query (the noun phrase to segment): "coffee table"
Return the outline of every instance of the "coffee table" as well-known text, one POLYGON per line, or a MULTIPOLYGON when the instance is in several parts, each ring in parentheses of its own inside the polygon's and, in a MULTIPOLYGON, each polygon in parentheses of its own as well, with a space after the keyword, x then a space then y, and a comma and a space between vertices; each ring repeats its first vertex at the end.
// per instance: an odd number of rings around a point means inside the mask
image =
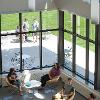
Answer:
POLYGON ((31 80, 27 82, 24 84, 24 86, 28 91, 28 93, 32 93, 34 92, 30 90, 33 88, 35 88, 41 86, 41 82, 36 80, 31 80))

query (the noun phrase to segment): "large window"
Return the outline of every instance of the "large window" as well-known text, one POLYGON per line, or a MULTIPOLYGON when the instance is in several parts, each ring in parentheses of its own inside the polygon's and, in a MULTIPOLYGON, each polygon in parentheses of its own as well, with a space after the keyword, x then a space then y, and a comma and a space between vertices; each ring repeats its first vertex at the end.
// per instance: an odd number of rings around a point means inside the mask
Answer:
MULTIPOLYGON (((50 66, 54 64, 55 63, 57 63, 57 56, 58 58, 57 54, 58 56, 57 49, 58 44, 57 46, 58 42, 58 31, 45 31, 47 32, 42 32, 42 66, 50 66)), ((58 22, 57 17, 58 19, 57 14, 58 16, 58 11, 54 10, 56 11, 44 11, 42 14, 42 23, 43 21, 42 26, 43 30, 49 29, 53 30, 51 29, 57 29, 58 27, 58 22)))
MULTIPOLYGON (((65 32, 64 33, 64 66, 69 69, 72 69, 72 34, 65 32)), ((72 31, 72 15, 66 11, 64 13, 64 29, 67 30, 72 31)))
POLYGON ((86 28, 85 27, 86 23, 85 18, 78 16, 77 17, 77 21, 76 25, 77 25, 76 29, 76 33, 82 36, 85 36, 86 38, 86 28))
POLYGON ((89 80, 93 81, 91 82, 94 83, 94 78, 95 66, 95 55, 94 51, 91 51, 94 50, 95 50, 95 45, 93 43, 89 43, 89 48, 90 46, 89 53, 89 80), (92 50, 91 49, 92 46, 92 50))
POLYGON ((64 53, 66 49, 68 51, 66 48, 68 48, 69 44, 67 43, 66 45, 66 41, 70 43, 70 45, 71 47, 73 43, 73 46, 75 46, 72 51, 71 55, 72 59, 69 60, 72 63, 68 64, 67 65, 68 60, 66 60, 67 59, 69 58, 67 57, 65 57, 65 68, 69 69, 69 67, 72 71, 75 70, 75 74, 76 72, 78 76, 82 78, 87 80, 88 79, 89 79, 88 82, 93 83, 94 83, 94 79, 95 65, 95 52, 94 54, 95 48, 95 44, 92 42, 95 42, 95 25, 91 24, 89 25, 89 23, 90 22, 86 21, 86 18, 78 16, 76 16, 76 19, 74 15, 74 20, 73 20, 74 22, 75 20, 76 24, 75 26, 75 22, 74 25, 72 25, 68 22, 71 22, 72 24, 72 18, 71 14, 65 11, 64 14, 64 27, 65 31, 64 36, 64 53), (72 33, 72 26, 74 26, 74 32, 76 30, 76 34, 74 33, 72 33), (90 25, 90 29, 91 30, 89 30, 85 28, 89 28, 90 25), (73 38, 72 37, 77 37, 73 39, 77 40, 74 40, 72 41, 73 38), (77 65, 74 66, 73 63, 73 62, 77 65), (69 31, 69 34, 66 33, 66 29, 68 33, 69 31), (88 33, 86 35, 86 32, 90 32, 88 33), (88 69, 89 67, 89 71, 88 73, 88 69), (73 58, 74 56, 76 58, 73 58), (90 62, 87 62, 88 60, 90 62), (69 28, 68 26, 69 24, 69 28), (72 60, 76 60, 74 61, 72 60), (76 67, 74 68, 72 67, 76 67), (88 76, 89 74, 89 78, 88 76), (86 25, 87 23, 87 26, 86 25), (76 55, 73 55, 74 54, 76 55), (87 61, 86 60, 87 58, 87 61), (76 28, 75 27, 76 26, 76 28))
POLYGON ((64 63, 65 67, 70 68, 68 69, 72 69, 72 35, 68 33, 65 32, 64 35, 64 63))
POLYGON ((72 31, 72 14, 68 13, 70 12, 65 11, 64 14, 64 29, 66 29, 70 31, 72 31))
MULTIPOLYGON (((19 64, 16 62, 19 62, 16 58, 19 53, 20 48, 19 39, 18 35, 8 35, 4 36, 1 36, 1 41, 2 45, 1 43, 2 53, 2 67, 3 65, 2 71, 4 72, 9 71, 9 68, 14 67, 12 66, 16 67, 16 70, 19 70, 20 68, 19 64)), ((2 15, 1 20, 2 18, 1 23, 1 30, 2 32, 0 33, 4 35, 7 34, 15 33, 16 26, 17 26, 19 22, 18 15, 19 14, 4 14, 6 15, 2 15)))
MULTIPOLYGON (((58 61, 58 44, 60 40, 58 40, 59 33, 58 33, 60 29, 58 29, 59 27, 58 23, 59 19, 57 10, 53 10, 55 11, 32 12, 25 13, 19 14, 3 14, 1 18, 1 37, 2 57, 2 66, 3 72, 8 72, 10 67, 14 67, 18 70, 23 69, 21 70, 28 69, 32 70, 31 69, 43 67, 52 65, 58 61), (22 32, 20 32, 20 27, 22 27, 22 32), (24 29, 27 25, 28 27, 26 30, 24 29), (26 26, 24 25, 27 24, 26 26), (17 32, 16 30, 17 27, 17 32)), ((89 79, 88 81, 94 82, 95 62, 95 52, 94 54, 95 48, 95 25, 91 24, 89 25, 85 18, 78 16, 74 16, 74 18, 73 19, 73 15, 66 11, 64 13, 64 66, 71 71, 75 72, 76 73, 74 74, 79 73, 77 74, 85 79, 89 79), (85 26, 88 25, 90 26, 90 33, 85 29, 89 26, 85 26), (88 64, 86 60, 86 58, 89 62, 88 64), (74 20, 74 25, 72 25, 74 20), (88 69, 89 67, 89 71, 88 73, 88 69), (85 33, 87 32, 88 34, 85 33), (89 78, 88 76, 89 73, 89 78)))
POLYGON ((39 68, 40 64, 39 57, 39 32, 34 32, 30 33, 27 31, 38 31, 39 29, 39 12, 32 12, 28 13, 23 13, 22 16, 22 20, 23 32, 27 32, 27 33, 22 35, 22 66, 23 68, 21 69, 28 69, 39 68), (25 25, 25 29, 24 27, 25 25))
MULTIPOLYGON (((54 29, 58 28, 58 20, 57 22, 58 16, 58 11, 56 10, 52 11, 43 11, 42 14, 42 28, 45 29, 54 29)), ((54 33, 55 33, 55 32, 54 31, 54 33)))
POLYGON ((4 31, 10 31, 8 30, 12 31, 10 30, 15 30, 17 25, 19 24, 19 18, 18 14, 2 14, 1 17, 1 30, 4 31))
POLYGON ((86 51, 85 53, 86 49, 84 48, 86 48, 85 44, 85 40, 81 39, 77 37, 76 42, 77 46, 76 44, 76 72, 81 75, 85 77, 85 71, 86 67, 85 69, 86 65, 85 66, 86 62, 86 60, 85 62, 86 56, 86 51))
POLYGON ((2 35, 1 39, 2 45, 2 64, 3 72, 8 72, 11 67, 15 67, 17 71, 22 70, 29 69, 40 68, 40 66, 50 66, 57 62, 58 52, 57 54, 58 35, 58 31, 54 31, 51 29, 57 29, 58 27, 58 11, 54 10, 56 11, 46 11, 42 12, 42 15, 40 19, 40 12, 31 12, 19 14, 6 14, 2 15, 1 22, 1 31, 2 35), (42 65, 40 65, 40 59, 41 61, 40 54, 40 48, 42 45, 42 65), (42 29, 44 30, 49 29, 52 31, 41 32, 43 31, 39 29, 41 26, 39 25, 42 25, 42 29), (21 36, 20 33, 20 23, 22 28, 21 30, 22 30, 21 36), (42 23, 40 24, 40 20, 42 17, 42 23), (36 23, 38 23, 38 28, 36 28, 36 23), (42 36, 42 41, 41 43, 40 37, 42 36), (40 34, 42 32, 42 35, 41 35, 40 34), (39 31, 40 31, 40 32, 36 32, 39 31), (53 44, 55 45, 52 45, 53 44))

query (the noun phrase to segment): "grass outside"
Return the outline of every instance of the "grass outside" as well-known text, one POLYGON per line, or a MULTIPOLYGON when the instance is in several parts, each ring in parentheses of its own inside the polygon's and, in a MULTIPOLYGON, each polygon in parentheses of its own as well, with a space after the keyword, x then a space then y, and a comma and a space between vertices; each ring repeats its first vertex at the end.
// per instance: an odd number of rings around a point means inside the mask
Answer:
MULTIPOLYGON (((42 28, 45 29, 54 29, 59 27, 58 24, 58 20, 57 22, 58 16, 58 12, 56 11, 44 11, 42 14, 42 23, 43 21, 42 28)), ((3 14, 1 18, 2 18, 1 21, 1 27, 2 25, 1 29, 2 31, 9 30, 15 30, 17 25, 19 24, 19 14, 3 14)), ((22 15, 22 19, 27 18, 30 26, 30 29, 29 29, 31 32, 32 28, 33 19, 37 19, 39 22, 39 12, 30 12, 28 13, 23 13, 22 15)), ((85 30, 85 25, 86 23, 85 18, 81 17, 77 17, 77 34, 79 31, 79 34, 83 35, 81 36, 86 36, 85 32, 86 28, 85 30)), ((68 30, 72 31, 72 15, 70 13, 66 12, 65 11, 64 18, 64 28, 68 30)), ((95 26, 90 23, 90 39, 95 40, 95 26)), ((85 47, 85 41, 83 44, 83 40, 78 38, 77 39, 77 45, 79 45, 83 47, 85 47)), ((66 33, 65 32, 64 38, 68 41, 72 41, 71 35, 66 33)), ((90 45, 90 50, 94 51, 94 46, 92 45, 90 45)), ((58 32, 52 32, 52 34, 57 35, 58 32)))

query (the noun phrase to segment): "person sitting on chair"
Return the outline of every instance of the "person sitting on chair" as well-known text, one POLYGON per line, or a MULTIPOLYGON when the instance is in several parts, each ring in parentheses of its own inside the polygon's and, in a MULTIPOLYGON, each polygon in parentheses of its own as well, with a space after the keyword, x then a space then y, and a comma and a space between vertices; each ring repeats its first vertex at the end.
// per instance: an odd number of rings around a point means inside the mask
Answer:
POLYGON ((59 92, 52 97, 52 100, 63 100, 64 97, 65 99, 66 100, 67 99, 68 100, 73 96, 74 99, 75 91, 75 90, 73 86, 72 85, 72 78, 68 78, 68 83, 67 84, 65 83, 64 82, 63 87, 60 92, 59 92))
POLYGON ((53 67, 49 72, 49 73, 41 77, 41 87, 44 87, 45 86, 47 81, 57 78, 60 76, 60 67, 58 63, 55 63, 53 67))
POLYGON ((19 94, 22 95, 22 91, 21 84, 20 80, 18 78, 14 68, 10 68, 10 72, 8 73, 7 78, 10 84, 17 86, 19 90, 19 94))

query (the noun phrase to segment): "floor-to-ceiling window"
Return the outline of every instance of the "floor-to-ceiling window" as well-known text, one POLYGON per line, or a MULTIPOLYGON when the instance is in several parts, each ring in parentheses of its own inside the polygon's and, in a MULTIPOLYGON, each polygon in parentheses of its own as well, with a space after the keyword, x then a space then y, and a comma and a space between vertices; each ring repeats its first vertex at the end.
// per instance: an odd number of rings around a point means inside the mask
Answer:
POLYGON ((73 71, 82 78, 91 83, 94 84, 94 80, 95 58, 95 43, 94 45, 95 41, 95 25, 93 24, 91 24, 91 20, 87 21, 89 19, 83 18, 85 17, 77 16, 76 14, 76 20, 74 17, 74 24, 72 23, 73 19, 70 13, 65 11, 64 14, 64 51, 66 51, 67 51, 67 55, 66 57, 66 52, 65 53, 65 68, 70 69, 73 71), (74 47, 74 49, 73 47, 71 51, 70 49, 70 52, 69 51, 69 50, 65 48, 69 47, 72 47, 72 43, 74 47), (75 31, 76 29, 76 33, 74 32, 72 32, 72 25, 74 28, 75 31), (76 61, 74 61, 75 65, 72 65, 71 66, 71 61, 73 64, 73 59, 76 61), (74 37, 75 40, 72 41, 72 37, 74 37), (71 53, 71 55, 73 56, 70 56, 69 56, 71 53), (73 58, 74 56, 76 58, 73 58), (74 55, 73 55, 72 54, 74 53, 74 55), (69 24, 69 28, 68 26, 69 24), (70 57, 70 61, 69 58, 70 57), (74 68, 72 67, 74 66, 74 68), (69 53, 69 54, 68 56, 68 54, 69 53))
MULTIPOLYGON (((72 70, 72 34, 71 33, 66 31, 65 33, 64 31, 64 55, 65 53, 64 59, 65 59, 64 63, 65 67, 66 67, 72 70)), ((64 29, 67 30, 72 31, 72 14, 71 14, 67 12, 65 12, 64 17, 64 29)))
POLYGON ((42 66, 50 66, 54 64, 55 63, 57 63, 57 56, 58 58, 57 54, 58 55, 57 51, 58 41, 58 31, 56 31, 54 30, 58 28, 58 19, 57 21, 58 17, 58 11, 56 10, 53 11, 43 11, 42 14, 42 29, 45 30, 46 30, 45 32, 42 32, 42 66), (51 30, 53 31, 47 31, 47 30, 51 30))
MULTIPOLYGON (((19 14, 3 14, 1 18, 1 29, 2 33, 1 37, 2 57, 2 66, 3 72, 8 72, 10 67, 14 67, 18 70, 23 69, 29 69, 40 68, 40 66, 44 67, 45 66, 50 66, 57 62, 58 60, 58 53, 57 49, 58 45, 58 11, 54 10, 56 11, 45 11, 41 12, 41 19, 40 16, 40 12, 34 12, 24 13, 20 14, 23 16, 19 16, 19 14), (22 30, 24 26, 23 23, 26 18, 29 25, 29 27, 27 31, 22 30), (39 26, 38 30, 33 30, 33 26, 32 26, 35 20, 38 22, 39 26), (16 29, 18 25, 19 29, 20 29, 20 25, 22 27, 21 32, 19 31, 17 35, 16 33, 16 29), (41 63, 40 64, 41 58, 42 60, 42 65, 40 65, 41 63), (41 54, 40 52, 40 48, 42 52, 41 54), (40 55, 42 55, 42 58, 41 57, 40 59, 40 55), (33 39, 33 35, 34 33, 34 37, 33 39), (43 46, 42 47, 42 48, 39 47, 43 46), (42 42, 41 40, 42 37, 42 42), (21 66, 19 65, 22 64, 21 66)), ((75 73, 93 83, 94 83, 94 76, 95 62, 94 57, 95 59, 95 52, 94 54, 95 48, 94 42, 95 40, 95 25, 91 24, 91 20, 89 25, 90 27, 89 32, 86 32, 86 19, 82 17, 78 16, 76 16, 76 33, 73 33, 72 26, 75 26, 73 25, 72 24, 72 14, 68 13, 69 12, 64 12, 64 51, 65 57, 64 55, 65 61, 65 68, 67 68, 73 71, 73 59, 75 60, 75 73), (76 43, 73 42, 73 36, 77 37, 76 38, 76 43), (73 53, 74 51, 75 57, 76 58, 73 58, 73 53), (77 46, 75 47, 77 48, 73 48, 73 45, 77 46), (86 60, 86 58, 89 62, 89 65, 86 60), (87 57, 89 54, 89 58, 87 57), (89 71, 88 73, 88 69, 89 67, 89 71)))
POLYGON ((17 70, 21 69, 20 68, 18 64, 17 65, 16 55, 17 57, 17 52, 18 54, 20 49, 19 40, 19 36, 17 35, 12 34, 15 33, 16 28, 19 23, 19 15, 17 14, 3 14, 5 15, 1 15, 1 35, 2 33, 1 40, 2 55, 2 67, 3 65, 2 70, 4 72, 9 71, 9 68, 14 67, 12 66, 16 67, 17 70), (15 59, 16 61, 15 63, 15 59))
POLYGON ((2 64, 3 72, 8 72, 11 67, 15 67, 17 71, 22 70, 29 69, 40 68, 40 66, 44 67, 45 66, 50 66, 57 62, 57 55, 58 37, 58 11, 54 10, 56 11, 45 11, 41 12, 41 16, 40 17, 40 12, 34 12, 11 14, 2 14, 1 21, 1 37, 2 47, 1 45, 2 51, 2 64), (36 23, 38 23, 38 29, 34 29, 36 23), (40 55, 42 55, 42 61, 42 65, 40 65, 41 58, 40 55), (40 48, 42 45, 42 54, 40 52, 41 48, 40 48), (27 26, 28 27, 27 30, 23 29, 27 26), (41 41, 40 38, 42 38, 42 43, 41 41), (41 36, 41 31, 42 33, 42 37, 41 36), (26 26, 24 25, 27 24, 26 26), (41 21, 41 25, 40 23, 41 21))
POLYGON ((33 31, 38 31, 39 29, 40 20, 39 22, 40 18, 39 17, 39 12, 29 12, 27 13, 22 13, 22 26, 23 30, 21 31, 26 32, 28 33, 22 35, 22 65, 24 68, 25 69, 30 69, 39 68, 40 64, 39 57, 39 32, 32 32, 33 31), (24 27, 25 25, 25 29, 24 27), (38 30, 37 28, 38 26, 38 30), (31 32, 29 32, 30 30, 31 32))

